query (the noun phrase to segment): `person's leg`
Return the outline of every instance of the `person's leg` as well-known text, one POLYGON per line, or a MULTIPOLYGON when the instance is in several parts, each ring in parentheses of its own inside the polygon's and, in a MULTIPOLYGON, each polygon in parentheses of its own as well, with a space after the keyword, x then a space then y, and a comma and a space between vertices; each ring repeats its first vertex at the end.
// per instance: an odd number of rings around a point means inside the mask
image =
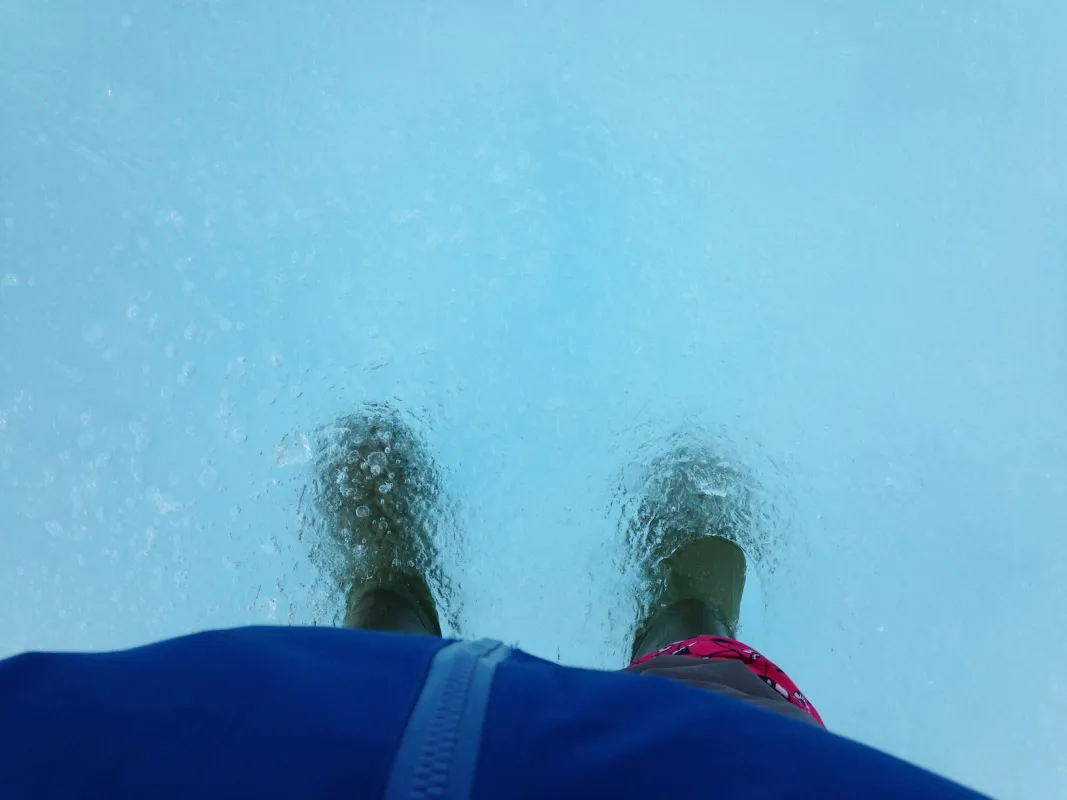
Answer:
POLYGON ((745 584, 746 558, 741 546, 750 532, 743 527, 754 518, 754 495, 748 474, 723 460, 710 448, 687 444, 662 454, 651 462, 635 512, 626 525, 626 544, 631 562, 636 562, 644 592, 639 599, 638 623, 631 653, 634 660, 673 642, 704 634, 733 637, 738 630, 741 600, 745 584))
POLYGON ((642 583, 651 589, 643 600, 627 671, 674 679, 822 726, 818 713, 784 672, 758 652, 736 639, 746 572, 746 557, 741 545, 761 533, 746 528, 759 518, 756 497, 745 474, 706 451, 682 449, 654 461, 647 491, 627 529, 627 545, 640 566, 642 583))
POLYGON ((448 581, 442 574, 434 534, 443 514, 437 469, 423 442, 394 408, 375 403, 341 419, 329 429, 328 443, 317 464, 314 501, 325 531, 325 546, 317 554, 346 596, 344 627, 360 629, 441 636, 441 624, 433 584, 439 597, 448 590, 448 581))
POLYGON ((730 540, 712 536, 693 539, 676 550, 657 568, 663 575, 661 592, 650 602, 646 619, 638 627, 633 645, 631 661, 656 651, 670 643, 702 635, 734 637, 739 623, 741 597, 744 589, 746 564, 744 552, 730 540))

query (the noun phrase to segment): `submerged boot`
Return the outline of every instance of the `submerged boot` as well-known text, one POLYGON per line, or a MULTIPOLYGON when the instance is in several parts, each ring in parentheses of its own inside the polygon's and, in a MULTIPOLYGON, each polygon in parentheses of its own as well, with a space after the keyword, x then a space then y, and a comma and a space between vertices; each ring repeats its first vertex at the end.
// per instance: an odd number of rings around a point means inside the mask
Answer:
POLYGON ((655 651, 671 643, 701 635, 735 636, 739 624, 740 606, 745 580, 746 563, 744 553, 735 543, 719 537, 702 537, 685 544, 658 566, 663 578, 661 591, 649 602, 647 617, 637 630, 632 651, 631 661, 655 651))
POLYGON ((449 583, 442 571, 435 536, 437 528, 448 523, 446 510, 442 506, 438 472, 424 444, 394 408, 374 403, 338 421, 326 431, 327 441, 317 465, 314 500, 327 535, 317 554, 346 596, 344 626, 359 629, 442 636, 438 602, 450 596, 449 583))
POLYGON ((746 556, 740 544, 753 538, 751 527, 759 523, 758 500, 751 477, 743 470, 720 457, 712 447, 686 443, 652 460, 637 505, 626 527, 626 542, 630 563, 636 564, 644 590, 638 601, 638 623, 632 649, 632 659, 649 654, 673 642, 701 635, 736 636, 746 572, 746 556))
POLYGON ((441 628, 433 598, 424 580, 416 575, 398 575, 381 576, 379 585, 354 585, 348 595, 344 627, 357 629, 441 636, 441 628))

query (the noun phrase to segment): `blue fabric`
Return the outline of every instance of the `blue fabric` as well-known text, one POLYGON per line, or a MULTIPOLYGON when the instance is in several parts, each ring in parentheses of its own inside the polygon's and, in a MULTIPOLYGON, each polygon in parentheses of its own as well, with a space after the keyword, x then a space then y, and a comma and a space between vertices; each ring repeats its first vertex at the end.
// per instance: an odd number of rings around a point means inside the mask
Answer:
POLYGON ((470 796, 479 754, 486 707, 496 667, 510 654, 510 649, 498 642, 482 640, 474 642, 455 642, 438 651, 393 762, 386 800, 421 800, 425 798, 470 796))
MULTIPOLYGON (((0 798, 57 797, 174 798, 236 796, 322 798, 383 798, 408 721, 421 725, 412 715, 436 652, 451 643, 437 639, 320 628, 249 628, 200 634, 122 652, 101 654, 30 654, 0 661, 0 798)), ((685 794, 696 796, 802 798, 973 798, 977 795, 921 770, 834 735, 716 694, 660 678, 566 668, 514 651, 485 680, 466 683, 465 711, 487 700, 470 796, 477 798, 630 798, 685 794)), ((462 748, 445 742, 442 749, 462 761, 462 748)), ((483 657, 467 648, 465 659, 483 657)))

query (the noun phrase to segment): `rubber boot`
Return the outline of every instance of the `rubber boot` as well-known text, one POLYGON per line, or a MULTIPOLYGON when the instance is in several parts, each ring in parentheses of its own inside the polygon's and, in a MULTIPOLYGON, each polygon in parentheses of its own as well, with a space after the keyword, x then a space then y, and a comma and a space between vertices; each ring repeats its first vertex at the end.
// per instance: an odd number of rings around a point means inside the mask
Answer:
POLYGON ((421 577, 410 575, 400 575, 385 582, 390 585, 369 588, 355 587, 349 592, 344 627, 357 629, 437 636, 442 635, 439 619, 430 591, 421 577))
POLYGON ((673 642, 703 635, 735 636, 738 628, 741 602, 745 582, 746 562, 744 553, 735 543, 720 537, 702 537, 683 545, 657 567, 656 572, 663 576, 662 587, 658 595, 651 600, 647 617, 638 628, 632 651, 632 660, 656 651, 673 642))
MULTIPOLYGON (((448 576, 443 573, 436 534, 452 522, 439 483, 440 475, 425 444, 397 410, 385 404, 369 404, 326 427, 310 494, 318 524, 312 529, 325 533, 312 547, 313 559, 330 575, 345 594, 344 627, 381 631, 442 636, 441 622, 435 598, 447 604, 453 596, 448 576)), ((449 622, 456 628, 454 616, 448 616, 449 622)))

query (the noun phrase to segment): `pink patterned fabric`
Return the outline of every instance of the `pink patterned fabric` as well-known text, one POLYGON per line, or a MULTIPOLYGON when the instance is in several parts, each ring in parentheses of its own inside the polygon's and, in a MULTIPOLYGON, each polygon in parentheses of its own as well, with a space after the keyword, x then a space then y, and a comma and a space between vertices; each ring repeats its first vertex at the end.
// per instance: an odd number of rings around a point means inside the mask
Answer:
POLYGON ((789 702, 811 715, 820 725, 825 726, 818 712, 784 671, 757 651, 739 641, 725 637, 702 635, 696 637, 672 643, 655 652, 634 660, 631 665, 643 663, 662 655, 675 655, 706 659, 740 660, 751 671, 789 702))

